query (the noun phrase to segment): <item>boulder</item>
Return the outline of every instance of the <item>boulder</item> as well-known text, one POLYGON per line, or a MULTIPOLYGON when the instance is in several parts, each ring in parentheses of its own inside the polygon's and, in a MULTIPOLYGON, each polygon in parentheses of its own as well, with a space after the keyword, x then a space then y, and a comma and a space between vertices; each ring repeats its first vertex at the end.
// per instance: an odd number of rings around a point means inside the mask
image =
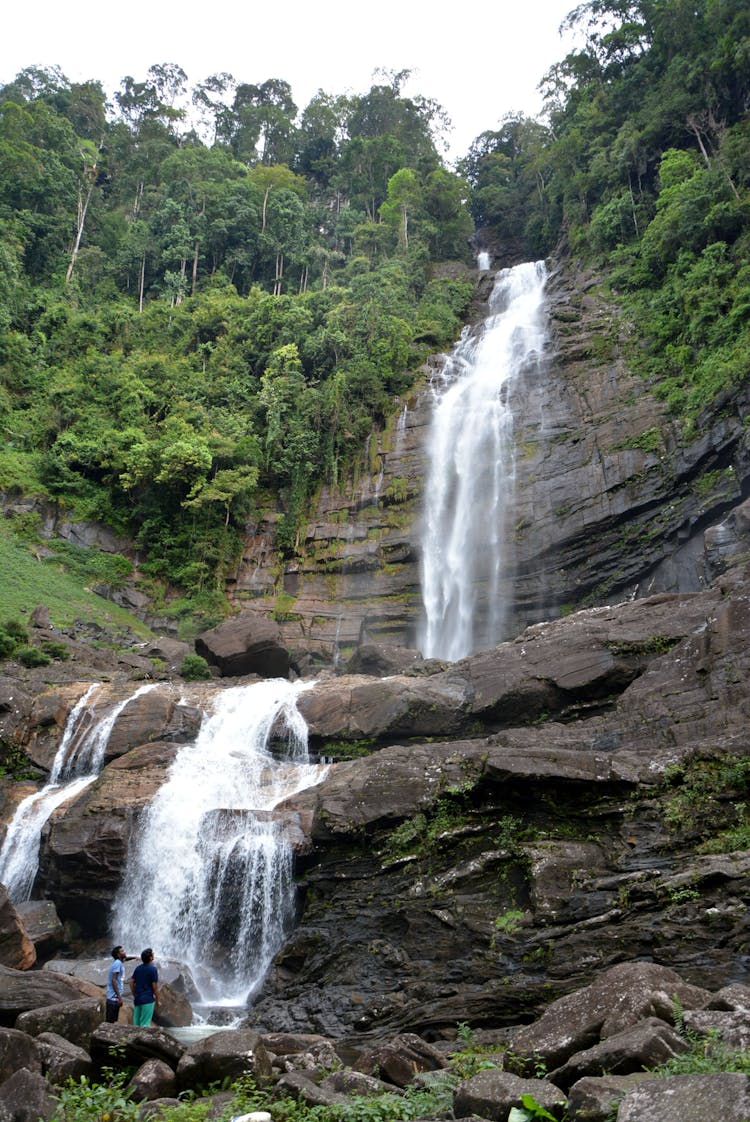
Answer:
POLYGON ((15 679, 5 675, 0 675, 0 737, 7 743, 22 743, 22 739, 25 732, 28 718, 32 710, 33 702, 32 698, 15 679))
POLYGON ((160 982, 159 989, 159 1007, 154 1016, 154 1023, 163 1027, 183 1027, 192 1024, 193 1018, 193 1010, 187 998, 168 982, 160 982))
POLYGON ((704 1122, 708 1119, 719 1119, 723 1122, 746 1122, 750 1115, 750 1077, 739 1073, 724 1072, 707 1074, 682 1075, 646 1080, 627 1093, 620 1103, 616 1122, 647 1122, 652 1119, 662 1122, 704 1122))
POLYGON ((419 665, 423 660, 421 652, 415 649, 395 646, 393 647, 371 642, 358 644, 346 666, 346 673, 350 675, 360 674, 375 677, 384 677, 389 675, 400 674, 419 665))
POLYGON ((58 1103, 47 1080, 37 1072, 23 1069, 17 1071, 0 1086, 0 1104, 6 1108, 14 1122, 48 1122, 58 1110, 58 1103))
POLYGON ((177 1081, 174 1069, 161 1060, 153 1058, 141 1065, 131 1078, 127 1086, 132 1100, 136 1102, 154 1101, 158 1099, 175 1097, 177 1092, 177 1081))
POLYGON ((383 1044, 361 1054, 354 1065, 354 1070, 369 1075, 378 1077, 384 1081, 401 1088, 408 1086, 413 1080, 417 1073, 439 1070, 446 1066, 446 1061, 442 1054, 416 1034, 404 1033, 383 1044))
POLYGON ((659 1019, 652 1017, 615 1035, 608 1037, 592 1047, 574 1054, 561 1066, 550 1073, 550 1079, 565 1090, 584 1076, 628 1074, 653 1068, 688 1050, 688 1045, 676 1031, 659 1019))
POLYGON ((175 1070, 186 1050, 184 1046, 168 1033, 157 1027, 151 1026, 146 1028, 116 1023, 111 1025, 105 1022, 99 1025, 91 1035, 90 1048, 92 1058, 98 1067, 110 1066, 119 1067, 138 1066, 150 1059, 160 1059, 175 1070))
POLYGON ((35 1040, 27 1034, 16 1029, 0 1028, 0 1085, 9 1078, 13 1073, 22 1068, 35 1072, 41 1072, 41 1051, 35 1040))
POLYGON ((22 972, 0 965, 0 1024, 12 1026, 19 1015, 30 1010, 78 1000, 81 996, 81 982, 46 971, 22 972))
POLYGON ((272 1093, 273 1098, 292 1098, 309 1106, 318 1106, 325 1107, 334 1106, 345 1102, 345 1096, 315 1083, 313 1079, 298 1070, 282 1075, 275 1084, 272 1093))
POLYGON ((0 963, 5 966, 24 971, 29 969, 36 963, 36 950, 19 914, 9 897, 5 886, 0 885, 0 963))
POLYGON ((93 1062, 87 1050, 72 1043, 68 1040, 54 1032, 42 1032, 35 1038, 40 1051, 42 1066, 42 1073, 51 1084, 62 1085, 70 1078, 77 1080, 84 1076, 89 1077, 93 1070, 93 1062))
POLYGON ((181 1090, 188 1089, 226 1079, 232 1080, 248 1074, 261 1081, 270 1079, 272 1074, 271 1062, 259 1033, 248 1029, 220 1031, 197 1042, 184 1052, 177 1067, 178 1084, 181 1090))
POLYGON ((592 1047, 602 1039, 620 1032, 650 1016, 660 1017, 664 1021, 674 1019, 675 998, 687 1009, 704 1007, 712 996, 709 992, 685 983, 674 970, 653 963, 634 962, 620 964, 611 968, 582 990, 567 995, 550 1004, 537 1021, 514 1032, 510 1047, 516 1057, 536 1058, 546 1063, 549 1068, 558 1068, 572 1055, 592 1047))
POLYGON ((277 1056, 282 1056, 310 1051, 315 1045, 327 1043, 327 1038, 319 1034, 301 1033, 267 1033, 262 1035, 262 1042, 267 1051, 277 1056))
POLYGON ((31 900, 16 904, 16 909, 27 933, 34 945, 38 958, 47 958, 63 944, 63 926, 53 902, 49 900, 31 900))
POLYGON ((506 1122, 510 1109, 522 1107, 522 1095, 531 1095, 546 1110, 560 1109, 566 1100, 566 1095, 549 1080, 525 1079, 498 1069, 483 1071, 459 1084, 453 1095, 453 1114, 456 1119, 474 1116, 494 1122, 506 1122))
POLYGON ((81 998, 77 1000, 31 1009, 19 1015, 15 1023, 16 1028, 32 1036, 37 1036, 42 1033, 55 1033, 81 1047, 87 1047, 92 1033, 104 1019, 105 1014, 103 994, 100 998, 81 998))
POLYGON ((276 1069, 286 1072, 304 1072, 316 1082, 320 1082, 326 1074, 338 1065, 340 1061, 335 1049, 333 1042, 327 1039, 322 1039, 313 1043, 304 1051, 278 1056, 273 1060, 273 1065, 276 1069))
POLYGON ((608 1075, 597 1077, 584 1077, 573 1084, 568 1093, 568 1103, 567 1110, 570 1117, 578 1122, 612 1122, 617 1104, 631 1090, 639 1086, 649 1077, 641 1073, 627 1075, 608 1075))
MULTIPOLYGON (((731 1011, 707 1009, 685 1011, 683 1015, 683 1023, 686 1031, 697 1037, 706 1037, 710 1040, 718 1039, 728 1048, 746 1051, 750 1050, 750 1009, 742 1009, 731 1011)), ((710 1050, 710 1042, 706 1045, 710 1050)))
POLYGON ((380 1095, 393 1090, 393 1086, 371 1075, 345 1068, 330 1073, 319 1083, 322 1089, 341 1095, 370 1096, 380 1095))
POLYGON ((282 644, 278 626, 275 622, 248 610, 201 634, 195 640, 195 651, 219 669, 222 676, 229 677, 257 674, 263 677, 288 677, 290 665, 289 650, 282 644))

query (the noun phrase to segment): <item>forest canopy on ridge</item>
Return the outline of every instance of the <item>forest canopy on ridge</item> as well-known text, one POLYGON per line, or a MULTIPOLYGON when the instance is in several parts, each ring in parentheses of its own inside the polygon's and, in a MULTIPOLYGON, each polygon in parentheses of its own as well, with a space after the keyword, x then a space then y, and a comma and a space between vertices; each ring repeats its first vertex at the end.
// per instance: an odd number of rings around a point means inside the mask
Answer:
POLYGON ((542 121, 511 114, 480 136, 453 169, 442 158, 445 110, 429 98, 403 96, 407 73, 382 72, 361 96, 320 92, 300 111, 286 82, 275 78, 254 85, 218 73, 193 86, 177 64, 152 65, 144 82, 126 76, 110 104, 98 80, 71 84, 57 68, 22 70, 0 93, 0 492, 47 495, 80 518, 103 520, 143 551, 143 573, 215 605, 222 599, 223 578, 237 562, 242 528, 259 510, 280 505, 279 548, 292 551, 307 501, 322 480, 335 480, 360 455, 369 432, 383 425, 429 353, 448 348, 459 333, 474 291, 469 272, 477 248, 492 247, 500 263, 565 251, 597 265, 635 328, 634 362, 687 426, 724 389, 747 379, 750 348, 750 8, 732 0, 589 0, 569 16, 581 44, 544 77, 548 111, 542 121))

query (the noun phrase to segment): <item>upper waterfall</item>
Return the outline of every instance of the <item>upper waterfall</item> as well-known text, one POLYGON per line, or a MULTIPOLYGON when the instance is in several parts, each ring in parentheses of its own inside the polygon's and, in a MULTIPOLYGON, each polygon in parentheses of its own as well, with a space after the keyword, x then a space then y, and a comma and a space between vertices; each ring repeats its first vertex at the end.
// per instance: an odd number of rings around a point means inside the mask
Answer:
POLYGON ((503 639, 504 606, 498 585, 508 559, 504 554, 505 527, 513 497, 514 471, 513 419, 509 403, 511 383, 531 364, 538 361, 545 343, 544 290, 547 274, 544 262, 528 263, 498 272, 490 299, 490 315, 478 329, 466 331, 432 382, 435 404, 427 451, 428 457, 421 550, 421 578, 423 613, 419 644, 424 656, 456 660, 503 639))
POLYGON ((242 1004, 262 979, 285 934, 294 911, 293 852, 288 830, 294 824, 273 812, 279 801, 320 780, 325 769, 308 762, 306 725, 296 708, 296 697, 306 684, 274 679, 224 690, 214 700, 213 711, 205 715, 197 740, 182 748, 140 825, 114 909, 112 937, 131 947, 153 946, 158 955, 178 960, 190 966, 204 1002, 223 1005, 242 1004), (272 735, 286 739, 282 760, 274 757, 269 749, 272 735))

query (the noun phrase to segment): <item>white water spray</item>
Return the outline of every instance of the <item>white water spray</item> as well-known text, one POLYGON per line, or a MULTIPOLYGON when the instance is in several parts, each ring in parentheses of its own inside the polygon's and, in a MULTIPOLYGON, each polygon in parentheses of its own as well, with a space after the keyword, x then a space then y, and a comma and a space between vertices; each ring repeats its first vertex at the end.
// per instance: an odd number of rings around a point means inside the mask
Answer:
POLYGON ((321 780, 324 770, 307 762, 307 728, 295 705, 304 684, 271 679, 253 685, 226 689, 216 699, 213 712, 205 717, 196 742, 182 748, 144 817, 114 909, 113 937, 131 947, 152 945, 158 954, 189 965, 205 1003, 241 1006, 261 981, 285 936, 294 911, 293 850, 283 818, 271 812, 281 800, 321 780), (282 761, 268 751, 272 733, 276 738, 282 728, 286 742, 282 761))
POLYGON ((436 401, 428 447, 429 464, 426 484, 421 566, 423 613, 420 647, 425 656, 456 660, 499 641, 503 637, 504 607, 499 592, 504 563, 503 545, 506 517, 513 496, 514 472, 513 418, 507 401, 511 382, 527 367, 539 359, 546 339, 542 297, 547 273, 542 261, 499 271, 490 300, 491 315, 477 332, 466 332, 433 382, 436 401))
POLYGON ((42 830, 55 809, 79 794, 97 779, 102 767, 109 738, 118 716, 130 701, 153 688, 153 684, 140 687, 132 696, 121 701, 105 716, 98 719, 90 702, 93 695, 100 687, 95 682, 79 700, 71 711, 52 766, 49 780, 42 790, 34 793, 21 802, 8 826, 0 853, 0 882, 5 884, 12 902, 19 903, 30 899, 39 864, 39 849, 42 830))

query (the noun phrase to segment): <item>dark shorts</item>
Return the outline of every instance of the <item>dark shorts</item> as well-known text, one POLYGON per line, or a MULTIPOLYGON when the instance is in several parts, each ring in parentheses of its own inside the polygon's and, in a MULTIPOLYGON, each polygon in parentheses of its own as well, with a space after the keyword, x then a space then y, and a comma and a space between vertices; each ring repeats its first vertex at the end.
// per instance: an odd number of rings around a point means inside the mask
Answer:
POLYGON ((106 1003, 106 1023, 115 1023, 118 1021, 120 1006, 118 1002, 107 1000, 106 1003))

